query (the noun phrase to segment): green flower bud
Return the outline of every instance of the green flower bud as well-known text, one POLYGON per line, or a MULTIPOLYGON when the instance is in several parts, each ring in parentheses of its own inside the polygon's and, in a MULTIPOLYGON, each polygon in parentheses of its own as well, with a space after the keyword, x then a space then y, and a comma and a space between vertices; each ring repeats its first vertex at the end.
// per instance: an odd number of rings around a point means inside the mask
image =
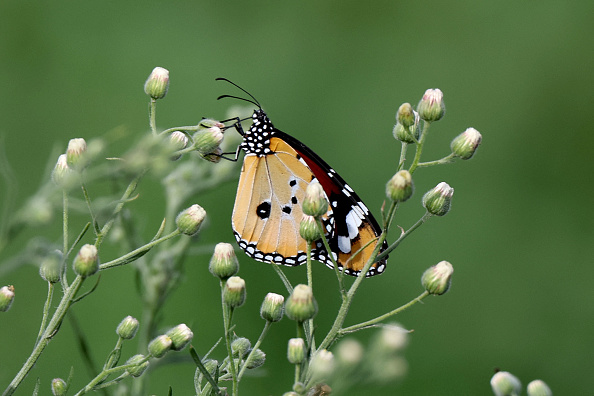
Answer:
POLYGON ((307 187, 305 192, 305 196, 302 205, 304 214, 309 215, 315 217, 320 217, 324 215, 328 212, 329 207, 327 198, 323 188, 320 183, 316 182, 311 182, 307 187))
POLYGON ((300 364, 304 361, 305 357, 305 344, 303 338, 291 338, 288 343, 288 350, 287 355, 288 361, 292 364, 300 364))
POLYGON ((169 86, 169 71, 161 67, 155 67, 148 78, 145 83, 144 88, 145 93, 155 100, 164 98, 167 93, 169 86))
POLYGON ((261 350, 259 349, 255 349, 257 350, 252 351, 245 364, 247 369, 253 369, 257 368, 261 366, 265 363, 266 358, 266 354, 261 350))
POLYGON ((54 378, 51 383, 52 394, 55 396, 61 396, 66 395, 66 393, 68 389, 68 387, 66 383, 63 379, 59 378, 54 378))
POLYGON ((226 281, 223 292, 223 299, 226 304, 233 308, 241 306, 245 302, 246 296, 246 292, 245 281, 241 278, 237 276, 232 276, 226 281))
POLYGON ((232 245, 228 243, 218 243, 215 247, 214 252, 209 265, 209 270, 214 276, 224 280, 236 274, 239 269, 239 264, 232 245))
POLYGON ((73 265, 74 270, 76 274, 84 277, 88 277, 94 274, 98 271, 99 268, 98 253, 97 249, 94 245, 86 244, 82 246, 74 260, 73 265))
POLYGON ((541 380, 533 380, 528 384, 527 388, 527 392, 528 396, 552 396, 553 394, 551 390, 546 383, 541 380))
POLYGON ((333 353, 324 349, 315 353, 311 360, 311 368, 312 376, 316 382, 325 379, 329 378, 332 374, 334 370, 335 365, 333 353))
POLYGON ((128 316, 122 320, 116 330, 116 334, 123 339, 133 339, 136 334, 139 327, 139 321, 135 318, 131 316, 128 316))
POLYGON ((467 128, 463 133, 454 138, 450 145, 452 152, 455 156, 459 157, 464 160, 470 159, 473 156, 481 142, 482 138, 481 134, 477 130, 473 128, 467 128))
POLYGON ((190 207, 179 213, 176 219, 176 223, 177 227, 182 233, 190 236, 195 235, 198 231, 200 227, 206 216, 206 211, 199 205, 195 204, 190 207))
POLYGON ((414 190, 414 186, 412 178, 410 173, 406 170, 401 170, 394 175, 388 182, 386 185, 386 193, 387 197, 393 201, 398 202, 403 202, 409 199, 412 195, 414 190))
POLYGON ((171 348, 176 351, 181 351, 192 341, 193 337, 193 333, 187 325, 183 324, 180 324, 170 330, 165 334, 171 339, 172 343, 171 348))
POLYGON ((285 396, 298 396, 300 395, 296 392, 292 391, 288 392, 286 392, 282 395, 285 396))
POLYGON ((285 306, 286 313, 289 318, 298 322, 303 322, 314 317, 316 315, 318 307, 313 295, 312 290, 308 285, 298 284, 295 288, 287 300, 285 306))
POLYGON ((450 287, 452 274, 453 274, 453 266, 447 261, 442 261, 426 270, 422 276, 422 284, 426 291, 434 295, 441 295, 446 293, 450 287))
POLYGON ((420 118, 426 121, 431 122, 440 120, 444 116, 445 112, 445 105, 443 101, 443 94, 441 90, 437 89, 428 89, 423 96, 417 107, 417 111, 419 112, 420 118))
POLYGON ((66 154, 63 154, 58 157, 58 159, 51 176, 53 182, 58 186, 62 188, 68 188, 73 184, 74 180, 74 171, 68 166, 66 154))
POLYGON ((14 286, 10 285, 6 286, 3 286, 0 290, 0 312, 4 312, 9 310, 14 300, 15 295, 14 290, 14 286))
POLYGON ((202 158, 210 162, 215 163, 219 163, 221 160, 223 152, 221 148, 222 147, 217 147, 214 151, 209 154, 201 155, 202 158))
POLYGON ((83 169, 86 165, 86 159, 84 158, 87 151, 87 145, 86 141, 82 138, 76 138, 70 140, 68 144, 66 155, 67 163, 70 168, 75 170, 79 170, 83 169))
POLYGON ((364 349, 360 342, 354 339, 350 338, 346 338, 340 342, 337 346, 336 356, 342 367, 354 367, 362 361, 364 353, 364 349))
POLYGON ((126 369, 129 374, 134 377, 140 377, 149 366, 149 362, 144 355, 138 354, 133 356, 127 360, 126 365, 133 364, 137 364, 137 366, 126 369))
POLYGON ((232 352, 234 357, 243 358, 247 356, 250 351, 251 347, 251 343, 248 338, 239 337, 232 341, 231 346, 232 352))
POLYGON ((209 359, 205 361, 203 361, 203 364, 209 374, 214 378, 216 373, 218 370, 218 361, 213 359, 209 359))
POLYGON ((396 115, 396 122, 407 128, 411 126, 415 124, 415 113, 410 103, 403 103, 399 108, 396 115))
POLYGON ((495 396, 507 396, 520 395, 522 388, 521 383, 518 378, 509 373, 510 372, 500 371, 495 374, 491 379, 490 383, 495 396))
POLYGON ((52 283, 56 283, 60 281, 61 271, 62 271, 63 257, 62 252, 58 250, 53 251, 55 252, 50 252, 42 261, 40 267, 40 276, 46 281, 52 283))
MULTIPOLYGON (((169 145, 171 150, 175 152, 184 149, 187 145, 188 141, 188 137, 183 132, 179 131, 175 131, 170 134, 169 139, 169 145)), ((181 158, 181 154, 171 155, 171 160, 175 161, 181 158)))
POLYGON ((166 354, 170 350, 172 346, 172 342, 171 338, 166 335, 160 335, 155 338, 150 342, 148 346, 148 350, 151 355, 156 358, 160 358, 166 354))
POLYGON ((415 121, 413 125, 407 127, 397 122, 393 129, 393 136, 398 140, 402 142, 410 144, 417 143, 420 135, 420 129, 419 124, 420 118, 418 113, 414 110, 415 121))
POLYGON ((423 205, 427 210, 431 214, 439 216, 442 216, 448 213, 451 207, 451 202, 454 191, 447 183, 441 182, 435 187, 424 195, 422 199, 423 205))
POLYGON ((269 322, 277 322, 281 320, 284 314, 284 296, 274 293, 268 293, 265 298, 261 306, 260 313, 261 317, 265 320, 269 322))
POLYGON ((200 123, 197 131, 193 136, 194 146, 199 153, 204 156, 215 152, 221 143, 223 139, 224 124, 211 119, 203 119, 200 123))
POLYGON ((302 221, 301 221, 299 231, 301 236, 306 242, 310 243, 319 239, 323 236, 320 231, 315 217, 307 215, 303 215, 302 221))

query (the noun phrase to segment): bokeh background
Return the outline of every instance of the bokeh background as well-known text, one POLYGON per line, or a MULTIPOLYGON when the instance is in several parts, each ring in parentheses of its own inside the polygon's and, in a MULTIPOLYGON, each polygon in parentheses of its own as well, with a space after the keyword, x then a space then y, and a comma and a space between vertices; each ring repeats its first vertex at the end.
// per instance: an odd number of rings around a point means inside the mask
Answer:
MULTIPOLYGON (((308 144, 348 180, 377 216, 384 197, 384 184, 393 174, 400 147, 391 134, 396 110, 403 101, 416 104, 426 88, 441 88, 448 108, 445 118, 434 125, 423 159, 437 159, 449 153, 449 140, 471 125, 483 133, 483 143, 474 159, 415 173, 417 196, 403 206, 396 221, 408 227, 423 213, 419 200, 423 192, 444 180, 456 189, 452 211, 446 217, 433 219, 410 237, 391 257, 386 274, 365 282, 346 322, 351 325, 392 309, 421 293, 420 276, 426 268, 445 258, 456 267, 452 288, 445 296, 431 298, 395 318, 413 332, 405 355, 410 366, 405 380, 382 389, 389 394, 424 395, 490 395, 489 380, 496 368, 513 372, 526 384, 537 377, 546 381, 557 395, 591 393, 594 362, 594 328, 592 180, 594 139, 591 117, 594 101, 594 3, 590 1, 349 1, 270 2, 266 1, 66 1, 24 1, 0 2, 0 141, 18 182, 17 201, 22 201, 36 190, 71 137, 95 137, 120 127, 138 134, 147 130, 147 100, 141 88, 152 67, 163 66, 171 71, 170 94, 159 104, 158 127, 195 124, 203 115, 221 119, 232 102, 215 101, 218 95, 237 92, 214 78, 226 76, 253 92, 278 127, 308 144)), ((18 293, 11 311, 0 315, 0 387, 4 389, 28 355, 37 334, 46 287, 33 263, 2 267, 41 230, 26 230, 0 256, 0 284, 14 284, 18 293)), ((140 304, 134 290, 134 270, 125 267, 106 272, 97 291, 73 308, 80 327, 89 336, 92 355, 101 362, 115 341, 114 328, 125 315, 140 316, 140 304)), ((164 324, 186 323, 195 330, 194 346, 204 354, 220 334, 217 283, 207 271, 208 254, 187 258, 185 278, 165 309, 164 324)), ((285 319, 262 344, 270 359, 258 373, 241 383, 245 395, 277 395, 289 390, 293 373, 285 359, 286 340, 294 335, 293 323, 285 319)), ((48 394, 51 378, 66 377, 74 364, 77 389, 89 380, 74 346, 72 323, 68 320, 17 394, 30 394, 37 376, 42 382, 42 394, 48 394)), ((257 314, 261 300, 268 291, 284 291, 272 269, 240 255, 241 273, 248 285, 248 302, 237 314, 238 332, 255 340, 263 323, 257 314)), ((208 210, 210 221, 200 243, 233 242, 229 223, 236 184, 229 183, 194 200, 208 210)), ((177 395, 192 394, 193 365, 182 364, 156 369, 148 392, 164 396, 170 384, 177 395)), ((333 272, 316 267, 319 333, 327 332, 338 306, 333 272)), ((148 177, 143 192, 147 239, 157 226, 164 212, 157 181, 148 177)), ((370 329, 355 336, 366 344, 376 331, 370 329)), ((305 280, 304 267, 291 272, 294 281, 305 280)), ((60 224, 58 220, 47 227, 58 241, 60 224)), ((350 395, 367 394, 370 389, 356 388, 350 395)))

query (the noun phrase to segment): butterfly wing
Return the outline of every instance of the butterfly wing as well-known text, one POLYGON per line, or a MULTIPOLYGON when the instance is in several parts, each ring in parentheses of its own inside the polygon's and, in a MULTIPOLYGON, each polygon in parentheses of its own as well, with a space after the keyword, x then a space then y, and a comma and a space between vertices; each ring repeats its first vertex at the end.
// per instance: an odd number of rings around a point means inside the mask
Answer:
MULTIPOLYGON (((305 145, 290 135, 278 131, 276 135, 280 137, 296 151, 322 186, 330 203, 330 215, 332 219, 332 231, 329 238, 329 244, 332 251, 338 254, 337 262, 341 268, 346 265, 345 273, 357 276, 371 256, 377 244, 377 239, 381 233, 381 229, 372 214, 355 192, 325 161, 305 145)), ((381 273, 385 270, 387 256, 371 267, 366 276, 371 276, 381 273)), ((321 245, 317 245, 319 259, 330 267, 334 266, 330 259, 323 257, 325 253, 321 245)), ((385 240, 379 252, 388 248, 387 242, 385 240)))

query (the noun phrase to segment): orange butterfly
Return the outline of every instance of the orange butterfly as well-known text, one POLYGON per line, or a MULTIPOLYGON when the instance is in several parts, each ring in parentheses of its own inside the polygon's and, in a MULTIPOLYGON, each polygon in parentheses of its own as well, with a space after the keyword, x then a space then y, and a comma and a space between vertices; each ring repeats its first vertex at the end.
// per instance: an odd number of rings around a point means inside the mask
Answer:
MULTIPOLYGON (((300 236, 299 229, 303 214, 301 206, 307 185, 316 179, 320 183, 330 204, 327 212, 323 219, 331 252, 340 269, 349 275, 358 276, 377 244, 376 240, 381 232, 379 225, 363 202, 342 178, 320 157, 298 140, 275 128, 255 98, 249 93, 227 79, 219 78, 236 86, 250 96, 253 100, 227 95, 220 96, 245 100, 257 106, 252 117, 253 123, 245 133, 238 122, 234 126, 244 138, 238 149, 245 151, 232 218, 232 226, 237 242, 247 255, 262 262, 294 266, 302 264, 306 261, 306 241, 300 236)), ((333 269, 333 264, 321 240, 312 244, 312 257, 333 269)), ((382 273, 385 269, 387 257, 373 264, 367 273, 367 277, 382 273)), ((380 252, 388 247, 384 240, 380 252)))

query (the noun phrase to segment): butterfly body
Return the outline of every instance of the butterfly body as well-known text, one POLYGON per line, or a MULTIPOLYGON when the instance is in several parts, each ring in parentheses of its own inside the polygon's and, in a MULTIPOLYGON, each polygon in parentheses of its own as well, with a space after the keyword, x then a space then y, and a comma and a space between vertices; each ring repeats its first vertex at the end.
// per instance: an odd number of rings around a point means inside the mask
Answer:
MULTIPOLYGON (((300 237, 299 229, 303 214, 301 207, 307 186, 313 181, 318 181, 322 186, 329 202, 328 211, 322 218, 331 252, 327 252, 320 239, 312 244, 312 258, 332 268, 333 264, 329 254, 347 274, 357 276, 373 252, 381 229, 365 205, 343 179, 325 162, 309 148, 291 136, 275 128, 263 110, 259 109, 253 113, 251 127, 243 133, 243 141, 239 147, 245 152, 232 218, 233 231, 240 247, 251 257, 259 261, 292 266, 303 264, 306 260, 307 242, 300 237)), ((385 257, 372 266, 365 276, 375 275, 384 271, 386 263, 385 257)), ((385 241, 380 250, 388 248, 385 241)))

